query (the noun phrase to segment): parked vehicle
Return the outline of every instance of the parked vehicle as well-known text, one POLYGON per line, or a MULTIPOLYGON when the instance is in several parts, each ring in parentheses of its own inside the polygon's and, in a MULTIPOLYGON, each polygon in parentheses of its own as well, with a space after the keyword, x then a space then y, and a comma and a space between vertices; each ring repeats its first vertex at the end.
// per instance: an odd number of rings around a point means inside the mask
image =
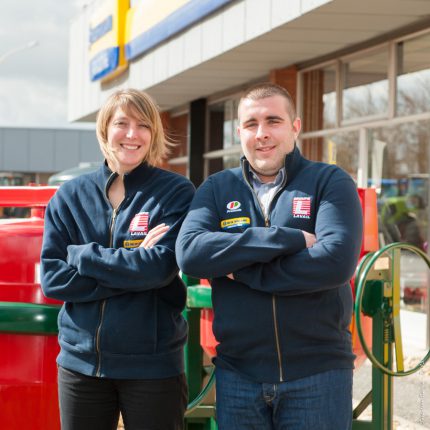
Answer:
POLYGON ((83 174, 92 172, 96 170, 100 167, 101 163, 99 162, 83 162, 76 167, 59 172, 51 176, 48 180, 48 185, 60 185, 65 182, 75 177, 79 176, 83 174))

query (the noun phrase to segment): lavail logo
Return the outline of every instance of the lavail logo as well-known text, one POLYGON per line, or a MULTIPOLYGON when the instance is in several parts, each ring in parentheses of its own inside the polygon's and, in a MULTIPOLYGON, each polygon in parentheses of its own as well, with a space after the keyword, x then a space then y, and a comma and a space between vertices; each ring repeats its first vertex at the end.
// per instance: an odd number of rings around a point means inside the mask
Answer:
POLYGON ((149 212, 142 212, 135 215, 130 224, 129 230, 133 236, 135 234, 139 235, 142 235, 148 233, 149 216, 149 212))
POLYGON ((232 212, 241 211, 240 206, 241 208, 241 203, 238 201, 231 201, 226 205, 227 211, 228 213, 232 212))
POLYGON ((293 217, 296 218, 303 218, 310 219, 311 211, 311 198, 309 197, 296 197, 294 198, 293 199, 293 217))

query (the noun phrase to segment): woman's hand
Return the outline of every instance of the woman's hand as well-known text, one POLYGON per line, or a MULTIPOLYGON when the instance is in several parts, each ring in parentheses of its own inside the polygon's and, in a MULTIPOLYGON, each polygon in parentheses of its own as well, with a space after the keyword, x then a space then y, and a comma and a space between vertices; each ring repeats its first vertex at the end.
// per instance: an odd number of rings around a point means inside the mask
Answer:
POLYGON ((143 241, 138 247, 142 247, 146 249, 152 248, 164 235, 169 229, 169 226, 168 226, 163 223, 162 223, 151 229, 148 233, 143 241))

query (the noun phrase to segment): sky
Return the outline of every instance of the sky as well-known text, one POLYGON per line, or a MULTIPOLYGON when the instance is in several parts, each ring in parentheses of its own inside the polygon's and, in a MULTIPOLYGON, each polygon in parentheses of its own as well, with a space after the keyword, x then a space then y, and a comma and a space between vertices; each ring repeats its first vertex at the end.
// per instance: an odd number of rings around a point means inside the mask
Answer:
POLYGON ((89 1, 77 0, 1 0, 0 25, 0 127, 77 127, 67 122, 67 96, 69 29, 71 20, 78 15, 81 7, 89 1), (22 46, 26 46, 32 41, 37 41, 37 45, 29 49, 19 50, 22 46), (18 52, 7 55, 14 50, 18 52))

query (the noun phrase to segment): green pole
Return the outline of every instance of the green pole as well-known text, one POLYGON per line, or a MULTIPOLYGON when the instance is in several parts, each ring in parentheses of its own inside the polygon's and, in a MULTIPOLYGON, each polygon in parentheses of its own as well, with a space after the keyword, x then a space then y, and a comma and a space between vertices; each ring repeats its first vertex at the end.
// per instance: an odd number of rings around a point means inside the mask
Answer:
MULTIPOLYGON (((187 287, 187 306, 184 315, 188 323, 189 331, 187 344, 185 348, 185 369, 187 377, 189 393, 189 399, 192 400, 199 396, 203 386, 205 373, 203 365, 203 352, 200 343, 200 312, 202 308, 212 308, 211 295, 211 289, 207 287, 199 285, 200 280, 183 275, 183 279, 187 287)), ((214 417, 215 405, 201 405, 201 404, 188 411, 185 420, 186 430, 217 430, 216 422, 214 417)))
MULTIPOLYGON (((393 389, 392 384, 392 377, 384 373, 373 365, 372 370, 373 401, 372 403, 372 419, 375 430, 392 430, 393 389)), ((384 306, 386 303, 386 298, 382 297, 380 299, 383 305, 373 318, 372 347, 375 358, 386 367, 391 368, 392 360, 392 348, 390 330, 390 324, 385 311, 384 306)), ((379 293, 383 296, 383 281, 373 281, 380 283, 379 293)))

